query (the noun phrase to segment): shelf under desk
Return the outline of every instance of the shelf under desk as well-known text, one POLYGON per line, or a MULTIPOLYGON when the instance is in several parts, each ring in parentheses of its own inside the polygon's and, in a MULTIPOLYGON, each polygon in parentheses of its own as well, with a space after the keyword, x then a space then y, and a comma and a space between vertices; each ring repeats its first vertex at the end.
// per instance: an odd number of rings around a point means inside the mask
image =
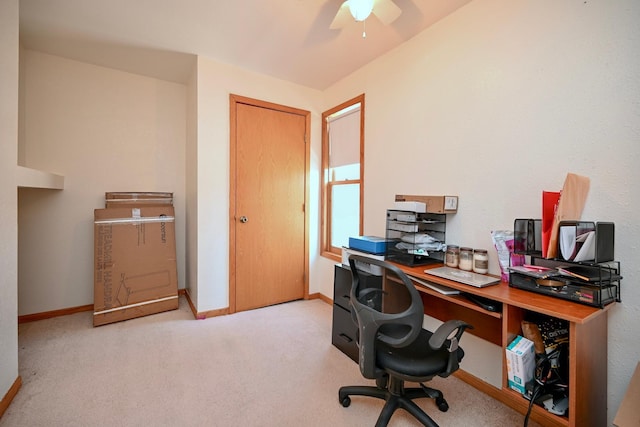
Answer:
POLYGON ((504 282, 486 287, 480 288, 425 274, 424 269, 442 266, 441 264, 426 266, 411 267, 400 264, 394 264, 409 275, 419 279, 490 299, 502 303, 502 312, 491 312, 468 300, 463 295, 445 295, 416 283, 416 287, 422 294, 426 314, 439 320, 460 319, 473 325, 475 329, 466 331, 502 348, 502 387, 497 388, 464 371, 464 365, 456 376, 520 412, 526 413, 529 403, 520 393, 508 388, 505 354, 504 350, 517 335, 522 335, 521 324, 527 313, 537 313, 569 321, 569 408, 567 417, 557 416, 535 405, 530 418, 545 426, 593 427, 606 425, 607 411, 606 407, 607 385, 607 312, 615 303, 609 304, 602 309, 510 287, 504 282))

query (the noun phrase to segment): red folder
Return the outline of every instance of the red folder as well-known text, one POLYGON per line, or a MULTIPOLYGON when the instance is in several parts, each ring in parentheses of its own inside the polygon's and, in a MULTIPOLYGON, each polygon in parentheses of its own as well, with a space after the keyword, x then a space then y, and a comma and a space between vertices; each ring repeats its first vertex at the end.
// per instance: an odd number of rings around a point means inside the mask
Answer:
POLYGON ((549 244, 551 237, 555 215, 560 197, 560 192, 543 191, 542 196, 542 232, 541 236, 542 248, 542 255, 545 259, 547 256, 549 244))

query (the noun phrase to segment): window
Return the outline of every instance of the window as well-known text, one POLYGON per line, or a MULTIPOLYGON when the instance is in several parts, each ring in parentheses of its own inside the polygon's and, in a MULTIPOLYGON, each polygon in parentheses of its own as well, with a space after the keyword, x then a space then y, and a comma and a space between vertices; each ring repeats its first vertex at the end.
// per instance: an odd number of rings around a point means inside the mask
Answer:
POLYGON ((363 203, 363 193, 364 113, 364 94, 322 113, 322 240, 322 255, 334 258, 340 256, 342 246, 348 246, 348 238, 362 235, 363 225, 362 215, 363 203))

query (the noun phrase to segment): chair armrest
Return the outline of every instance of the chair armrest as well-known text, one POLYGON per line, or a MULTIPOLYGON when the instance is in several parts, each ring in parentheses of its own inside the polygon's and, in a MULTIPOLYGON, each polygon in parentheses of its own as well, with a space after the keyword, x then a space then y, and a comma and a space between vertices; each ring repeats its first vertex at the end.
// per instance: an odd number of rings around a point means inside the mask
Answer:
POLYGON ((448 352, 453 352, 457 350, 459 340, 465 329, 469 328, 472 329, 474 327, 460 320, 449 320, 441 325, 432 335, 429 341, 429 345, 434 349, 441 349, 448 340, 449 342, 448 352), (457 331, 453 337, 450 337, 454 331, 457 331))
POLYGON ((454 372, 458 370, 460 360, 465 353, 458 346, 461 336, 467 328, 473 329, 474 327, 460 320, 450 320, 441 325, 432 335, 429 341, 429 345, 435 350, 439 350, 448 345, 446 348, 449 354, 446 369, 437 375, 441 377, 446 378, 454 372))

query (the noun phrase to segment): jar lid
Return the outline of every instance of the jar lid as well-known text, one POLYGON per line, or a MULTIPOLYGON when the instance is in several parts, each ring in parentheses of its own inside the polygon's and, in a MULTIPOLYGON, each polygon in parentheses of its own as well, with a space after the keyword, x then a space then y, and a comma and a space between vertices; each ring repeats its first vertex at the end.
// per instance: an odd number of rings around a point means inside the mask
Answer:
POLYGON ((457 249, 460 248, 456 245, 447 245, 447 249, 457 249))
POLYGON ((474 252, 479 253, 487 253, 487 250, 483 249, 475 249, 474 252))
POLYGON ((469 247, 461 247, 460 250, 463 251, 473 251, 473 249, 469 247))

